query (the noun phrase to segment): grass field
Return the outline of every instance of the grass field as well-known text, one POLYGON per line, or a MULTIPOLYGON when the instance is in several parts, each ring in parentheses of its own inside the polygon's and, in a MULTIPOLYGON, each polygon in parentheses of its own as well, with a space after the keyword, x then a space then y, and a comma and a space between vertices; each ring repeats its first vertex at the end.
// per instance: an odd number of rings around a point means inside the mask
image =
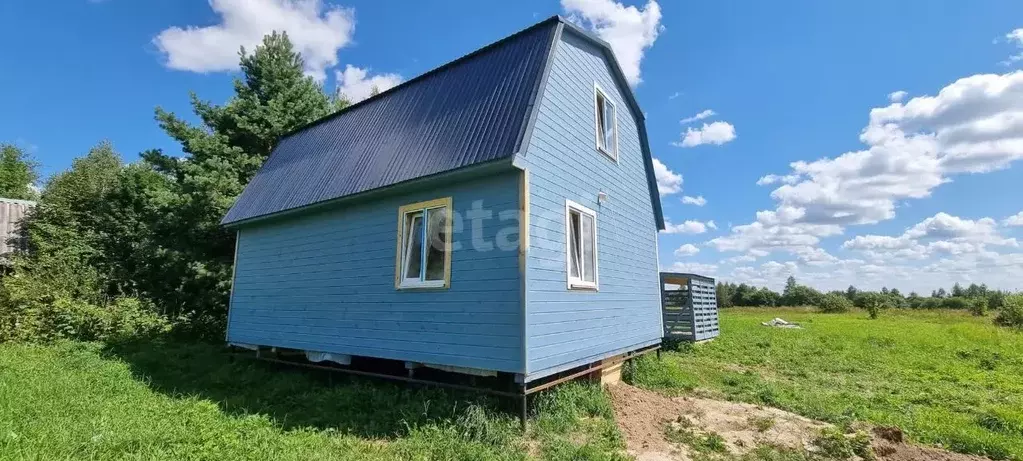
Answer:
MULTIPOLYGON (((323 374, 241 360, 231 362, 219 346, 158 342, 111 347, 93 343, 65 343, 48 346, 0 344, 0 459, 582 459, 623 459, 623 445, 608 397, 593 385, 570 384, 540 396, 533 404, 529 434, 520 434, 513 402, 494 400, 474 395, 350 378, 337 379, 331 387, 323 374)), ((776 406, 814 418, 840 423, 863 421, 902 427, 915 441, 998 458, 1023 459, 1023 334, 990 326, 989 320, 948 312, 885 312, 879 320, 868 320, 865 314, 817 314, 795 309, 739 310, 722 313, 723 335, 713 342, 644 358, 629 369, 634 384, 672 394, 690 392, 776 406), (777 316, 804 323, 802 331, 767 328, 758 323, 777 316)))
POLYGON ((820 314, 798 309, 734 309, 723 311, 722 336, 713 342, 662 354, 662 362, 647 358, 638 363, 633 374, 634 384, 671 393, 682 393, 694 390, 714 396, 780 407, 806 416, 837 423, 860 421, 901 427, 914 441, 943 446, 954 451, 986 455, 995 458, 1023 459, 1023 334, 992 326, 989 318, 976 318, 960 312, 885 311, 878 320, 869 320, 865 313, 820 314), (764 327, 759 323, 775 317, 802 323, 804 329, 792 330, 764 327))
POLYGON ((434 389, 417 389, 361 379, 339 379, 330 387, 322 374, 240 360, 232 363, 218 346, 163 343, 105 348, 97 344, 67 343, 48 347, 0 344, 0 459, 210 459, 297 459, 523 459, 530 456, 552 459, 619 459, 622 443, 614 422, 610 403, 596 386, 570 385, 539 397, 533 408, 540 416, 533 419, 528 437, 522 437, 514 410, 504 402, 434 389))

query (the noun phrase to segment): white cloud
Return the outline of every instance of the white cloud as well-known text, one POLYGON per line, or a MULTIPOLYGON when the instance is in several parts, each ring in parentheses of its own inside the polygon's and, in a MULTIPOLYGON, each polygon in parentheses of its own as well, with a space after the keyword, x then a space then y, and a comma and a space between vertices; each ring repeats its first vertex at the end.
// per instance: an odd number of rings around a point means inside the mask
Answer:
POLYGON ((721 121, 716 121, 708 124, 704 123, 701 128, 696 129, 689 127, 683 135, 681 142, 672 143, 679 147, 693 147, 705 144, 721 145, 736 139, 736 134, 734 126, 727 122, 721 121))
POLYGON ((662 30, 660 5, 654 0, 650 0, 642 9, 626 5, 610 0, 561 0, 561 4, 572 20, 592 30, 601 38, 610 44, 627 80, 632 86, 641 82, 640 65, 646 49, 652 46, 662 30))
POLYGON ((671 100, 675 99, 683 95, 683 93, 679 91, 677 91, 670 95, 669 95, 668 99, 671 100))
POLYGON ((382 92, 394 87, 402 82, 402 77, 397 74, 383 74, 377 75, 367 78, 368 70, 348 65, 347 65, 344 71, 336 71, 338 93, 345 97, 352 103, 356 103, 373 95, 373 91, 382 92))
MULTIPOLYGON (((1023 28, 1017 28, 1005 35, 1006 41, 1016 46, 1017 49, 1023 49, 1023 28)), ((1021 51, 1016 54, 1009 56, 1002 64, 1007 66, 1017 62, 1023 60, 1023 51, 1021 51)))
POLYGON ((687 220, 680 224, 673 224, 667 221, 665 223, 665 230, 661 231, 662 233, 669 234, 699 234, 706 233, 708 228, 712 229, 716 229, 716 226, 713 221, 709 221, 706 223, 693 220, 687 220))
POLYGON ((732 264, 752 262, 756 261, 757 257, 751 254, 736 256, 724 259, 722 262, 726 264, 732 264))
POLYGON ((700 252, 699 248, 692 244, 684 244, 675 250, 674 253, 675 256, 682 257, 691 256, 700 252))
POLYGON ((791 163, 792 173, 784 176, 768 175, 758 181, 763 184, 784 183, 770 194, 777 201, 777 210, 790 209, 787 219, 780 219, 779 224, 801 223, 839 225, 868 224, 894 218, 896 205, 901 201, 928 197, 935 188, 949 181, 956 174, 987 172, 1003 168, 1023 157, 1023 71, 999 75, 991 74, 970 76, 956 81, 940 90, 936 96, 921 96, 870 111, 870 123, 861 132, 860 138, 868 148, 810 162, 800 161, 791 163))
POLYGON ((764 217, 764 220, 745 225, 733 226, 731 234, 710 240, 708 244, 719 251, 727 251, 748 252, 755 250, 766 252, 781 250, 795 252, 802 248, 818 246, 822 237, 832 236, 841 233, 841 227, 830 225, 796 224, 790 225, 779 225, 770 221, 775 218, 764 217))
POLYGON ((1009 227, 1018 227, 1023 226, 1023 210, 1017 214, 1003 220, 1002 225, 1009 227))
POLYGON ((842 248, 859 251, 873 260, 886 263, 910 260, 924 260, 937 255, 960 255, 986 252, 988 246, 1015 248, 1019 246, 1017 239, 1004 237, 999 233, 996 221, 990 218, 970 220, 940 212, 909 228, 900 236, 868 235, 859 235, 843 243, 842 248))
POLYGON ((683 178, 682 175, 674 172, 669 169, 657 158, 652 158, 655 176, 659 192, 661 196, 677 193, 682 191, 683 178))
POLYGON ((714 264, 699 263, 691 262, 676 262, 668 269, 673 272, 688 273, 703 275, 715 275, 718 269, 718 266, 714 264))
POLYGON ((765 185, 770 185, 778 183, 789 184, 794 184, 800 181, 802 175, 794 174, 781 176, 772 174, 768 174, 760 178, 755 184, 762 186, 765 185))
POLYGON ((287 33, 297 50, 304 57, 306 73, 321 81, 325 78, 325 70, 338 64, 337 52, 351 42, 355 23, 353 9, 332 5, 326 5, 320 0, 210 0, 210 6, 220 18, 220 23, 212 26, 171 27, 160 32, 152 41, 167 58, 166 66, 173 69, 200 72, 232 71, 238 68, 238 49, 243 46, 250 52, 259 44, 264 36, 275 30, 287 33))
POLYGON ((687 196, 683 196, 682 201, 683 204, 689 204, 694 205, 699 207, 706 206, 707 201, 702 195, 697 197, 687 196))
POLYGON ((889 93, 888 98, 890 102, 894 103, 901 102, 908 94, 906 91, 900 90, 889 93))
POLYGON ((705 119, 713 116, 717 114, 712 110, 708 109, 703 111, 702 111, 693 116, 684 118, 679 122, 682 124, 686 124, 705 119))

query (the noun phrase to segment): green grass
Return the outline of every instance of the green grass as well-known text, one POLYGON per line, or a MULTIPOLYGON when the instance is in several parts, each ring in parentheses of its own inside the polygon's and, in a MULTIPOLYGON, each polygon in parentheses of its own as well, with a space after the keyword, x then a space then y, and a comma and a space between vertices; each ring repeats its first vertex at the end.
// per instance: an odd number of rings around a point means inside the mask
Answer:
POLYGON ((984 455, 999 459, 1023 459, 1023 334, 993 326, 988 318, 976 318, 960 312, 883 311, 879 320, 868 320, 866 313, 820 314, 803 309, 731 309, 721 312, 722 336, 711 342, 662 354, 662 362, 645 356, 630 371, 634 384, 675 394, 694 390, 714 396, 779 407, 813 418, 845 425, 857 420, 900 427, 915 441, 943 446, 954 451, 984 455), (778 317, 803 324, 802 330, 761 327, 760 323, 778 317))
POLYGON ((50 346, 0 344, 0 459, 167 459, 182 460, 215 459, 468 459, 621 459, 623 443, 614 422, 609 400, 596 385, 571 384, 540 395, 532 405, 535 413, 528 436, 521 435, 512 402, 429 388, 417 388, 364 379, 343 378, 330 385, 322 374, 243 360, 231 361, 220 347, 162 342, 108 348, 98 344, 66 343, 50 346))

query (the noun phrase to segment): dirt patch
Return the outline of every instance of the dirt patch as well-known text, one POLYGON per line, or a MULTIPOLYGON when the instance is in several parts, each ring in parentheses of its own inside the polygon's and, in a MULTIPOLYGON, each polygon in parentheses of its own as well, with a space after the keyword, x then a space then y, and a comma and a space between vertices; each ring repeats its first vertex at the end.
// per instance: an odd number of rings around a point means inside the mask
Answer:
POLYGON ((872 446, 879 460, 889 461, 989 461, 988 458, 949 452, 942 449, 912 445, 904 442, 904 438, 901 430, 894 428, 879 428, 873 430, 873 436, 872 446))
POLYGON ((665 426, 686 414, 692 414, 692 407, 680 402, 655 393, 634 387, 623 383, 608 387, 611 395, 617 422, 625 437, 629 453, 639 460, 675 459, 670 454, 676 449, 665 439, 665 426))
MULTIPOLYGON (((689 397, 671 398, 622 383, 609 388, 618 424, 625 437, 629 454, 641 461, 692 460, 698 449, 678 441, 678 437, 670 437, 669 432, 682 433, 691 440, 712 437, 723 442, 725 452, 735 455, 741 455, 765 445, 790 449, 814 451, 813 442, 828 424, 774 408, 705 398, 689 397)), ((879 460, 888 461, 932 460, 937 461, 981 461, 987 458, 951 453, 940 449, 916 446, 904 442, 902 432, 896 428, 874 428, 872 445, 879 460)))

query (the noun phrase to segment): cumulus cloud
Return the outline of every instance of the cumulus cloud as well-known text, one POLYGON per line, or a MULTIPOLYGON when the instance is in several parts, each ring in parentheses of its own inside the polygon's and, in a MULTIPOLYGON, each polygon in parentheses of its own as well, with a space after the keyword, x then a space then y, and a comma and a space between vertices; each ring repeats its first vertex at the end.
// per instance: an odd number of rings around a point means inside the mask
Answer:
POLYGON ((801 176, 797 174, 787 175, 782 176, 773 174, 769 174, 760 178, 755 184, 762 186, 765 185, 770 185, 778 183, 787 184, 794 184, 800 181, 801 176))
POLYGON ((659 192, 661 196, 677 193, 682 191, 683 178, 682 175, 674 172, 669 169, 657 158, 652 158, 655 176, 659 192))
POLYGON ((890 102, 894 103, 901 102, 908 94, 906 91, 900 90, 889 93, 888 97, 890 102))
POLYGON ((718 266, 714 264, 699 263, 691 262, 676 262, 668 269, 673 272, 690 273, 704 275, 715 275, 718 269, 718 266))
POLYGON ((1023 60, 1023 28, 1017 28, 1005 35, 1005 40, 1009 43, 1014 45, 1019 50, 1017 54, 1009 56, 1002 64, 1007 66, 1023 60))
POLYGON ((873 260, 888 262, 904 260, 922 260, 943 254, 957 255, 988 252, 988 246, 1015 248, 1020 246, 1015 238, 1006 238, 1000 234, 996 221, 991 218, 982 218, 975 220, 966 219, 941 212, 912 226, 897 236, 873 235, 859 235, 843 243, 842 248, 859 251, 873 260))
POLYGON ((675 256, 682 257, 691 256, 700 252, 699 248, 692 244, 684 244, 675 250, 674 253, 675 256))
POLYGON ((376 75, 367 78, 368 70, 350 65, 347 65, 344 71, 336 71, 337 87, 338 93, 346 98, 349 102, 354 103, 361 101, 373 95, 374 91, 379 92, 385 91, 401 83, 403 79, 400 75, 391 73, 376 75))
POLYGON ((708 109, 703 111, 702 111, 693 116, 684 118, 679 122, 682 124, 686 124, 705 119, 713 116, 717 114, 712 110, 708 109))
POLYGON ((1009 227, 1018 227, 1023 226, 1023 210, 1017 214, 1003 220, 1002 225, 1009 227))
POLYGON ((687 128, 680 142, 675 142, 674 145, 681 147, 693 147, 706 144, 721 145, 736 139, 736 134, 734 126, 728 122, 720 121, 716 121, 711 123, 705 123, 699 128, 687 128))
POLYGON ((652 46, 662 30, 660 5, 654 0, 650 0, 642 9, 632 6, 626 6, 612 0, 561 0, 561 4, 571 20, 593 31, 601 38, 609 43, 626 78, 632 86, 641 82, 640 65, 646 50, 652 46))
POLYGON ((716 229, 716 224, 712 221, 705 222, 707 223, 694 220, 687 220, 680 224, 673 224, 670 222, 665 221, 665 230, 661 231, 662 233, 669 234, 702 234, 707 232, 708 228, 712 229, 716 229))
POLYGON ((683 204, 687 204, 694 205, 700 207, 706 205, 707 201, 702 195, 697 197, 687 196, 683 196, 682 201, 683 204))
POLYGON ((251 51, 260 43, 263 37, 273 31, 286 32, 297 50, 304 57, 306 73, 321 81, 325 78, 327 69, 338 64, 337 52, 351 43, 355 22, 353 9, 326 4, 320 0, 210 0, 210 6, 219 17, 219 24, 202 27, 197 26, 171 27, 162 31, 154 38, 153 43, 166 58, 166 66, 172 69, 201 72, 231 71, 237 69, 239 47, 251 51))
MULTIPOLYGON (((800 247, 817 245, 822 237, 840 234, 847 226, 877 223, 894 217, 897 203, 930 196, 933 190, 960 174, 988 172, 1004 168, 1023 157, 1023 71, 1002 74, 982 74, 959 79, 932 95, 924 95, 871 110, 868 123, 859 136, 867 148, 813 161, 796 161, 791 164, 792 171, 784 175, 766 175, 757 184, 781 184, 770 194, 776 203, 776 209, 758 212, 756 222, 734 227, 731 234, 711 241, 711 245, 723 251, 746 251, 753 248, 794 252, 800 247)), ((943 244, 922 249, 902 242, 903 247, 886 249, 908 258, 918 258, 941 247, 966 249, 966 244, 943 244)), ((926 226, 955 225, 949 216, 936 215, 926 226)), ((979 228, 989 228, 993 222, 985 221, 973 224, 979 228)), ((881 244, 876 239, 849 245, 881 244)))

